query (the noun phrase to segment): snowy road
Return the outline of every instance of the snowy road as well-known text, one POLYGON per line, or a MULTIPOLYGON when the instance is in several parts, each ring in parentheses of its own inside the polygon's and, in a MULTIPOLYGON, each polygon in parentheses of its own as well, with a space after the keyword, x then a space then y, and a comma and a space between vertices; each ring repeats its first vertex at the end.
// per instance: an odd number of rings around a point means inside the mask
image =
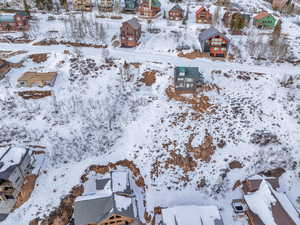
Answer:
MULTIPOLYGON (((180 66, 195 66, 200 67, 202 71, 221 70, 238 70, 255 72, 268 73, 281 73, 296 74, 300 72, 299 66, 295 66, 287 63, 278 65, 274 64, 270 65, 253 65, 237 63, 218 61, 214 61, 207 59, 196 59, 192 60, 185 58, 175 56, 170 54, 156 53, 132 49, 110 48, 109 50, 110 56, 117 58, 123 58, 130 62, 160 62, 169 63, 180 66)), ((13 45, 5 43, 0 43, 0 50, 12 51, 21 50, 28 51, 28 54, 38 53, 55 52, 60 53, 67 49, 70 50, 74 48, 63 45, 41 46, 34 46, 31 44, 15 44, 13 45)), ((101 49, 84 47, 80 49, 83 54, 92 58, 102 57, 102 53, 101 49)))

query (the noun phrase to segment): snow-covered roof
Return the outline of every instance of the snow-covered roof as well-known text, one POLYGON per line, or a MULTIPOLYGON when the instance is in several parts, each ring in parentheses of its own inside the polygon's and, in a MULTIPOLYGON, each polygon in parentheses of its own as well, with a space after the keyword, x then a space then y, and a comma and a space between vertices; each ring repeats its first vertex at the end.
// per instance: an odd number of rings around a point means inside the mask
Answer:
POLYGON ((112 187, 112 191, 115 192, 125 192, 129 185, 128 180, 128 173, 125 171, 112 171, 111 173, 112 187))
POLYGON ((212 205, 210 206, 185 205, 184 205, 163 209, 162 208, 162 213, 163 221, 165 225, 203 225, 223 225, 223 222, 217 207, 212 205))
POLYGON ((19 165, 22 161, 27 151, 25 148, 19 147, 3 147, 5 148, 0 148, 0 177, 2 177, 4 179, 8 177, 11 173, 13 170, 15 166, 19 165))
POLYGON ((296 225, 300 224, 300 218, 298 213, 284 193, 278 192, 272 188, 271 184, 266 181, 267 180, 262 180, 259 189, 255 192, 244 196, 246 202, 251 212, 255 214, 258 218, 254 217, 255 219, 260 221, 266 225, 296 225))
POLYGON ((131 25, 134 29, 138 29, 142 26, 141 25, 138 20, 138 19, 134 17, 135 18, 133 18, 129 20, 124 22, 130 24, 130 27, 131 25))

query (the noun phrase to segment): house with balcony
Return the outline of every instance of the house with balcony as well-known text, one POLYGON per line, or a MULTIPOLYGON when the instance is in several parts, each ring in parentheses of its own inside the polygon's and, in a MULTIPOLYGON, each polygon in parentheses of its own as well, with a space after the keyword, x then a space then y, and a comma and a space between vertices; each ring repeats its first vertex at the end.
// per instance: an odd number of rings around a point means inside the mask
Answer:
POLYGON ((229 50, 229 45, 230 41, 229 40, 225 35, 221 33, 216 29, 212 27, 208 29, 207 29, 199 34, 199 40, 202 52, 205 53, 209 54, 209 56, 214 57, 221 57, 223 58, 227 56, 228 48, 229 50))

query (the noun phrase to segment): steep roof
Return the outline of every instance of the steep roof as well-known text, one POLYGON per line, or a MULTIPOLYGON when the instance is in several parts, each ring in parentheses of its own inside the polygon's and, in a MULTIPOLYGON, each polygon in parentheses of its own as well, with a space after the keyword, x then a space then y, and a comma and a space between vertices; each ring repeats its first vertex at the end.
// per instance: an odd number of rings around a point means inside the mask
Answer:
MULTIPOLYGON (((160 8, 161 6, 161 4, 159 0, 151 0, 152 1, 152 5, 151 3, 152 7, 160 8)), ((150 0, 143 0, 143 2, 147 2, 147 4, 150 0)))
POLYGON ((223 225, 223 222, 218 209, 217 207, 212 205, 210 206, 205 206, 187 205, 183 205, 181 206, 177 206, 170 208, 162 209, 162 215, 163 221, 165 225, 219 225, 223 225))
POLYGON ((210 11, 206 8, 202 6, 202 7, 199 8, 196 12, 196 14, 198 14, 203 11, 205 12, 209 12, 210 11))
POLYGON ((267 12, 262 12, 258 14, 254 17, 254 19, 259 20, 260 20, 270 15, 272 15, 267 12))
POLYGON ((138 20, 138 19, 134 17, 134 18, 131 19, 124 22, 124 23, 128 23, 131 27, 137 30, 138 29, 140 29, 141 25, 138 20))
POLYGON ((208 29, 207 29, 199 34, 199 41, 202 42, 207 40, 213 37, 218 35, 219 36, 223 37, 224 38, 228 41, 230 40, 223 34, 219 32, 216 28, 212 27, 208 29))
POLYGON ((102 221, 107 219, 115 214, 131 218, 136 218, 136 211, 135 198, 131 194, 130 181, 129 183, 128 173, 125 171, 114 171, 110 173, 110 178, 97 179, 94 181, 89 179, 85 184, 85 191, 84 195, 76 198, 74 210, 75 225, 84 225, 90 223, 94 223, 102 221))
POLYGON ((283 192, 281 193, 273 189, 271 185, 266 180, 262 180, 258 190, 250 194, 244 196, 246 202, 250 210, 251 210, 250 215, 256 224, 269 225, 296 225, 300 224, 300 219, 299 214, 283 192))
POLYGON ((8 179, 11 174, 15 169, 18 166, 22 163, 26 155, 28 154, 29 150, 21 147, 3 147, 5 148, 0 148, 0 179, 8 179))
POLYGON ((176 11, 179 10, 177 11, 182 11, 183 12, 184 11, 179 4, 176 4, 176 5, 172 7, 170 11, 174 11, 172 10, 176 11))

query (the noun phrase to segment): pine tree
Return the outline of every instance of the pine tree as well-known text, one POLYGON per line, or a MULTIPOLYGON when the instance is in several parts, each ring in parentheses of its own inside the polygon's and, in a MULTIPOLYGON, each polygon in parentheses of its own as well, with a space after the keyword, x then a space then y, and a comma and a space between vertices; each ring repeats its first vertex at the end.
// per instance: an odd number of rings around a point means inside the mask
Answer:
POLYGON ((240 13, 236 13, 232 15, 232 18, 230 26, 231 30, 233 34, 239 33, 245 26, 245 19, 240 13))

